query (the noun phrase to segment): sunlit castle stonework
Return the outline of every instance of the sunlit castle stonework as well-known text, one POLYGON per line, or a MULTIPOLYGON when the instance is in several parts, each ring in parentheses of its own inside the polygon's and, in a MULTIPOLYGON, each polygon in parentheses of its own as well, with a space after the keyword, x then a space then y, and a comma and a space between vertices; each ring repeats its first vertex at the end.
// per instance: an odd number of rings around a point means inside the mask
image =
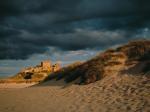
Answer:
POLYGON ((22 70, 20 71, 22 72, 26 72, 24 73, 31 72, 37 72, 44 71, 55 72, 59 70, 60 68, 60 64, 57 63, 53 65, 52 64, 50 60, 45 60, 41 62, 41 64, 34 67, 29 67, 22 70))
POLYGON ((44 68, 51 68, 52 65, 50 61, 48 60, 43 61, 41 63, 41 67, 44 68))
POLYGON ((34 67, 28 67, 21 70, 18 74, 18 75, 22 77, 23 75, 24 77, 24 79, 31 79, 31 76, 33 76, 33 74, 43 74, 41 75, 46 77, 48 74, 49 73, 51 73, 59 71, 61 68, 60 64, 58 63, 57 63, 53 65, 50 60, 45 60, 43 61, 38 65, 37 65, 34 67))

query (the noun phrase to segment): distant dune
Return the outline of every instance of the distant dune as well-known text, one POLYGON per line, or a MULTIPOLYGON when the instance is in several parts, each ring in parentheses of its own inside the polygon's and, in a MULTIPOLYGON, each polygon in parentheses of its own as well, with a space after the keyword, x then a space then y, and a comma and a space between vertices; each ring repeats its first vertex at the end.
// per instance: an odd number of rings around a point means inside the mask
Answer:
POLYGON ((18 84, 10 85, 21 89, 6 89, 11 86, 6 84, 4 88, 0 83, 0 112, 149 112, 150 110, 150 48, 150 40, 139 40, 137 41, 132 41, 127 44, 122 46, 115 49, 110 49, 83 63, 78 62, 71 65, 67 67, 61 69, 61 70, 51 74, 47 77, 41 83, 34 85, 22 85, 18 84))

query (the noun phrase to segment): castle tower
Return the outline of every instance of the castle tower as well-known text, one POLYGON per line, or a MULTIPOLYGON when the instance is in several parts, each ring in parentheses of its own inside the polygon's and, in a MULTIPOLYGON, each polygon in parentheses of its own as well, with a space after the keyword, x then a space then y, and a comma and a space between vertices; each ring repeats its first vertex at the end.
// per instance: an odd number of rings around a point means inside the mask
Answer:
POLYGON ((41 67, 45 69, 50 68, 51 68, 51 64, 50 60, 46 60, 41 62, 41 67))

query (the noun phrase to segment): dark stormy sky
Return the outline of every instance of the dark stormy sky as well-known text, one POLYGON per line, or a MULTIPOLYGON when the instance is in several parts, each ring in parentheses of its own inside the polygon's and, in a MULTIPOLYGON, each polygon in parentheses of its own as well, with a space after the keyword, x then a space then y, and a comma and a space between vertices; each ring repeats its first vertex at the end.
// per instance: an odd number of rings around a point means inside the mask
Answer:
POLYGON ((24 66, 37 64, 42 60, 46 59, 50 59, 55 62, 56 61, 62 61, 63 64, 71 62, 77 60, 83 60, 88 59, 94 55, 98 52, 103 50, 109 47, 113 47, 121 44, 126 42, 130 40, 140 39, 144 38, 149 39, 150 37, 150 0, 0 0, 0 74, 7 74, 14 73, 24 66), (11 73, 6 73, 7 70, 11 73))

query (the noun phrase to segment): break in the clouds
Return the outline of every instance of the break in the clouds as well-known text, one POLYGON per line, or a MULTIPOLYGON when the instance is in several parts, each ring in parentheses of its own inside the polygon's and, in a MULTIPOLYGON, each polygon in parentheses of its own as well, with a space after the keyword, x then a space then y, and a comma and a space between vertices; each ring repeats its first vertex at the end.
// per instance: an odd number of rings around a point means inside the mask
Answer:
POLYGON ((31 57, 35 54, 43 54, 47 52, 51 55, 58 51, 61 55, 61 52, 65 52, 85 50, 90 50, 94 49, 99 50, 122 43, 139 38, 149 38, 150 34, 149 28, 150 28, 150 0, 87 0, 33 0, 29 1, 25 0, 1 0, 0 3, 0 59, 26 59, 31 57), (49 49, 50 47, 58 50, 53 50, 49 49))

